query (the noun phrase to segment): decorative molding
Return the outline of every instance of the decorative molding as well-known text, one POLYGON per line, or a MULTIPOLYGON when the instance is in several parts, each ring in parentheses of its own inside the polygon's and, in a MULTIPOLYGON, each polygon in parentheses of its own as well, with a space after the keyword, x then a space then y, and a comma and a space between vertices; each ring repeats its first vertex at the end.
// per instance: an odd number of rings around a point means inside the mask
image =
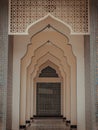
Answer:
POLYGON ((81 0, 77 1, 73 0, 64 0, 60 1, 56 0, 19 0, 10 0, 9 5, 9 34, 28 34, 28 28, 32 25, 36 24, 37 22, 42 20, 50 16, 59 21, 59 22, 63 22, 64 24, 68 25, 71 30, 71 33, 76 34, 88 34, 89 32, 89 11, 88 4, 89 6, 88 0, 81 0))

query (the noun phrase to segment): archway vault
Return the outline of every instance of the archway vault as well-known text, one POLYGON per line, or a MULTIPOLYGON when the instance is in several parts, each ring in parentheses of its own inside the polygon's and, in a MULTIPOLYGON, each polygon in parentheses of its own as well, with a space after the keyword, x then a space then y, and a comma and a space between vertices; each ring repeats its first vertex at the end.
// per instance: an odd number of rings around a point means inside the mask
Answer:
MULTIPOLYGON (((68 25, 64 24, 50 15, 46 15, 48 16, 38 21, 34 24, 30 23, 28 29, 27 28, 28 35, 14 36, 14 40, 13 71, 13 95, 14 95, 12 107, 13 107, 13 116, 12 114, 13 122, 13 129, 17 129, 19 126, 25 127, 25 120, 30 121, 30 116, 32 119, 32 117, 34 113, 33 109, 36 109, 30 103, 29 111, 30 109, 29 114, 27 112, 28 108, 26 108, 27 104, 29 103, 28 100, 27 91, 32 89, 34 85, 35 86, 34 80, 41 68, 42 64, 46 64, 47 61, 47 66, 51 62, 58 66, 57 70, 59 70, 62 76, 63 87, 66 91, 64 96, 65 100, 65 107, 63 104, 63 108, 62 112, 64 117, 71 121, 71 125, 78 125, 79 129, 80 130, 85 130, 85 87, 84 82, 85 84, 84 73, 85 75, 84 66, 84 37, 81 35, 71 35, 72 31, 68 25), (66 108, 66 106, 68 95, 67 95, 69 90, 69 95, 71 109, 70 108, 68 112, 68 104, 66 108), (20 104, 19 101, 19 97, 20 99, 20 104), (30 87, 31 89, 27 89, 30 87), (73 100, 74 98, 75 102, 73 100), (77 99, 75 98, 78 97, 77 99), (16 117, 15 119, 13 118, 16 117)), ((30 100, 34 98, 31 97, 31 98, 29 97, 30 100)))
MULTIPOLYGON (((71 45, 68 43, 70 42, 68 37, 70 37, 67 32, 67 36, 59 31, 55 28, 48 24, 48 26, 44 28, 37 33, 31 37, 31 44, 26 48, 28 48, 26 53, 22 59, 21 60, 21 90, 20 101, 22 104, 20 103, 20 112, 21 110, 20 119, 20 125, 24 124, 26 119, 25 120, 26 109, 22 106, 26 106, 26 101, 25 103, 26 95, 26 90, 29 91, 30 93, 30 82, 29 78, 27 77, 30 77, 30 67, 33 65, 33 68, 36 70, 37 61, 39 61, 40 57, 42 57, 48 53, 51 53, 57 59, 59 59, 60 65, 60 66, 63 66, 63 69, 60 67, 62 71, 64 71, 63 73, 67 73, 67 85, 66 85, 65 81, 63 85, 66 86, 66 91, 70 89, 70 84, 71 86, 71 90, 73 92, 68 92, 72 94, 71 95, 69 99, 71 98, 71 111, 67 112, 68 120, 71 120, 72 125, 76 125, 77 123, 76 106, 76 58, 73 53, 71 45), (66 71, 66 67, 69 68, 68 66, 70 66, 69 72, 71 73, 70 77, 68 73, 68 68, 66 71), (29 83, 29 90, 28 88, 26 89, 26 85, 27 87, 29 83), (29 76, 26 77, 26 74, 27 76, 29 71, 29 76), (36 64, 34 66, 33 62, 34 63, 36 64), (68 78, 70 78, 70 80, 68 80, 68 78), (24 93, 22 92, 23 90, 24 92, 24 93), (31 65, 30 63, 31 61, 31 65), (29 80, 29 82, 27 81, 29 80), (74 101, 74 105, 73 103, 74 101), (71 115, 71 119, 70 117, 71 115)), ((64 118, 66 115, 66 111, 68 111, 68 108, 65 108, 65 104, 64 106, 64 118)), ((27 102, 28 102, 30 98, 31 97, 27 98, 27 102)), ((31 115, 27 114, 27 117, 29 117, 31 115)), ((66 80, 65 79, 63 76, 63 80, 66 80)), ((48 55, 48 60, 50 59, 48 55)), ((64 93, 64 97, 65 96, 66 94, 64 93)), ((35 71, 34 74, 35 75, 36 75, 35 71)), ((28 105, 30 106, 30 104, 28 105)), ((28 108, 30 109, 30 107, 28 108)), ((65 87, 64 88, 65 90, 65 87)), ((66 99, 67 101, 67 98, 66 99)))
MULTIPOLYGON (((33 80, 36 75, 36 72, 33 72, 36 70, 36 66, 38 66, 47 61, 48 60, 50 60, 51 61, 56 64, 63 67, 63 72, 64 70, 67 74, 67 76, 70 77, 69 74, 70 76, 69 66, 67 62, 67 59, 66 58, 62 58, 63 54, 61 50, 61 55, 59 52, 59 56, 57 53, 57 55, 54 53, 55 52, 48 49, 46 49, 46 52, 44 49, 44 53, 39 54, 41 53, 44 48, 45 47, 40 48, 40 50, 38 49, 35 54, 37 54, 33 57, 32 58, 31 62, 27 69, 27 79, 28 83, 27 81, 27 86, 29 86, 30 82, 30 74, 32 71, 34 76, 35 75, 34 77, 33 75, 33 80)), ((49 65, 51 63, 48 61, 49 65)), ((64 79, 64 75, 63 73, 63 77, 64 79)), ((66 79, 69 80, 68 78, 66 79)), ((46 43, 45 45, 47 45, 46 43)), ((28 87, 26 88, 28 89, 28 87)), ((27 106, 29 106, 28 104, 27 106)), ((56 51, 56 48, 55 49, 56 51)))

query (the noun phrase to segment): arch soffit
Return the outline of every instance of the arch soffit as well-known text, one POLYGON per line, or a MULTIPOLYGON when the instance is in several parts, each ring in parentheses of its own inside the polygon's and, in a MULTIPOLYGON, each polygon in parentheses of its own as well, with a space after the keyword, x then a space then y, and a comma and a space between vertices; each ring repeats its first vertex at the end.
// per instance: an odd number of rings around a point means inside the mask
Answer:
POLYGON ((61 81, 62 83, 62 80, 64 85, 66 88, 66 83, 70 88, 70 79, 68 78, 66 73, 62 70, 61 66, 58 65, 57 67, 57 65, 53 63, 54 62, 50 60, 52 59, 48 60, 44 62, 40 65, 37 67, 35 71, 37 71, 35 73, 31 73, 30 78, 30 85, 31 87, 35 84, 33 83, 39 79, 38 76, 42 69, 43 69, 49 65, 51 65, 49 66, 55 68, 56 72, 58 71, 59 75, 60 75, 59 78, 61 81))
MULTIPOLYGON (((34 41, 34 38, 33 38, 34 45, 32 43, 27 46, 27 51, 23 58, 22 58, 22 60, 25 59, 26 56, 26 57, 31 48, 31 50, 34 50, 34 46, 36 46, 36 48, 40 47, 44 42, 48 41, 50 39, 51 41, 53 40, 53 35, 52 36, 48 35, 49 37, 47 37, 47 40, 46 37, 43 35, 43 37, 41 36, 41 39, 39 38, 39 42, 38 42, 38 38, 37 38, 37 41, 36 40, 34 41), (44 40, 44 42, 43 43, 41 43, 42 42, 42 40, 44 40), (41 40, 41 39, 43 39, 41 40)), ((70 44, 68 44, 68 38, 65 37, 65 36, 63 36, 64 39, 63 39, 63 41, 61 42, 61 41, 59 41, 59 40, 55 41, 55 44, 56 42, 58 43, 59 42, 60 46, 61 47, 61 44, 63 45, 64 48, 65 43, 67 43, 67 45, 65 46, 66 49, 66 46, 70 46, 71 47, 71 45, 70 44), (66 41, 64 42, 64 41, 66 41), (66 42, 67 41, 67 42, 66 42)), ((62 34, 59 33, 57 33, 57 31, 55 33, 57 35, 58 34, 57 38, 56 39, 59 37, 61 38, 62 37, 62 34)), ((36 38, 38 36, 39 37, 39 35, 37 33, 36 38)), ((43 32, 40 32, 40 34, 43 32)), ((46 32, 45 32, 46 33, 46 32)))
POLYGON ((48 62, 53 62, 51 60, 49 61, 47 61, 42 64, 39 66, 37 66, 35 71, 30 74, 32 75, 30 75, 32 79, 38 78, 38 74, 39 74, 41 70, 48 66, 53 67, 55 69, 57 70, 55 71, 58 71, 59 78, 62 79, 66 79, 66 75, 68 75, 62 70, 61 66, 58 65, 58 68, 53 64, 50 63, 49 65, 48 62))
MULTIPOLYGON (((41 58, 44 56, 44 59, 46 59, 48 54, 49 55, 48 49, 46 49, 46 52, 44 51, 44 54, 43 55, 39 53, 39 50, 37 50, 38 52, 36 54, 39 54, 39 58, 38 55, 35 55, 38 61, 41 58), (41 56, 41 57, 40 57, 41 56)), ((66 59, 64 58, 64 61, 61 62, 64 64, 62 66, 64 66, 64 68, 67 70, 66 68, 68 68, 69 67, 67 62, 66 59)), ((58 54, 56 55, 55 52, 54 55, 52 54, 53 53, 53 51, 51 51, 51 56, 53 57, 54 56, 56 57, 56 59, 58 59, 58 57, 59 57, 59 60, 62 59, 61 57, 60 58, 58 54), (58 57, 57 56, 58 55, 58 57)), ((30 65, 28 66, 27 73, 29 68, 30 68, 31 65, 32 70, 34 67, 32 66, 32 63, 34 63, 35 62, 36 65, 36 61, 33 59, 30 65)), ((41 51, 42 53, 43 47, 41 51)), ((61 53, 62 53, 62 52, 61 53)), ((34 57, 33 57, 34 58, 34 57)), ((60 64, 61 64, 61 63, 60 64)), ((29 72, 30 73, 30 72, 29 72)), ((28 73, 27 74, 28 74, 28 73)))
POLYGON ((45 53, 45 54, 35 61, 35 64, 33 61, 35 60, 32 60, 31 64, 29 65, 27 69, 27 73, 32 73, 34 69, 35 71, 36 69, 36 65, 37 67, 40 63, 40 65, 48 60, 51 60, 53 63, 55 60, 55 64, 59 65, 63 70, 64 71, 67 73, 68 73, 68 76, 70 72, 70 68, 67 62, 65 64, 64 62, 64 66, 63 64, 62 66, 61 59, 59 59, 59 58, 55 56, 50 53, 45 53))
POLYGON ((35 65, 31 66, 31 70, 29 70, 30 66, 28 67, 27 72, 27 76, 28 74, 27 78, 27 82, 31 82, 29 80, 31 76, 29 75, 32 75, 32 79, 34 77, 35 79, 38 70, 41 65, 45 63, 45 62, 49 60, 54 63, 55 60, 55 64, 58 65, 60 71, 63 78, 64 80, 66 76, 70 78, 70 69, 67 63, 65 64, 63 65, 65 66, 62 65, 60 59, 59 59, 51 54, 49 53, 48 53, 46 54, 36 61, 35 65))
MULTIPOLYGON (((34 80, 36 77, 38 77, 38 75, 36 75, 40 73, 40 71, 42 68, 45 68, 45 66, 47 66, 50 65, 51 62, 52 62, 51 68, 53 66, 54 69, 54 65, 53 64, 55 64, 55 68, 57 66, 57 69, 56 70, 59 71, 58 73, 60 73, 61 76, 58 77, 61 77, 62 79, 66 79, 66 76, 68 76, 69 74, 68 72, 64 72, 64 70, 60 63, 59 63, 58 59, 56 63, 54 63, 54 59, 57 58, 55 57, 52 59, 50 58, 48 59, 48 56, 46 60, 43 56, 42 58, 44 58, 44 61, 41 61, 41 59, 40 59, 40 63, 39 63, 39 60, 37 61, 38 63, 36 64, 36 68, 33 68, 30 74, 30 72, 27 78, 29 77, 28 81, 27 81, 29 85, 29 82, 31 83, 32 80, 34 80), (67 73, 68 75, 65 74, 67 73), (41 67, 41 69, 39 69, 41 67), (34 70, 34 71, 33 70, 34 70), (62 76, 62 77, 61 76, 62 76)), ((67 81, 67 82, 69 82, 67 81)), ((52 56, 53 57, 53 56, 52 56)))
MULTIPOLYGON (((27 68, 28 71, 33 68, 34 64, 36 64, 36 61, 41 59, 43 56, 46 59, 48 55, 48 57, 51 56, 51 57, 55 57, 56 59, 59 59, 61 65, 62 64, 62 66, 64 66, 64 68, 68 68, 69 67, 69 64, 66 57, 63 56, 63 52, 61 52, 61 50, 57 50, 57 48, 54 48, 54 50, 56 50, 57 52, 56 55, 53 50, 50 50, 49 47, 44 50, 42 54, 42 50, 43 50, 43 48, 41 48, 40 50, 36 50, 36 52, 35 55, 32 57, 31 63, 29 65, 27 68), (59 51, 60 51, 60 52, 59 51), (58 53, 59 52, 59 53, 58 53), (68 66, 68 67, 67 66, 68 66)), ((52 46, 51 48, 53 48, 52 46)))
MULTIPOLYGON (((42 69, 49 65, 50 65, 51 62, 56 65, 57 67, 57 71, 59 68, 60 74, 61 72, 62 79, 60 80, 64 79, 63 82, 66 87, 66 83, 70 88, 70 77, 68 77, 68 74, 70 76, 70 74, 66 72, 66 68, 64 73, 64 70, 61 65, 62 64, 56 63, 54 63, 54 59, 50 60, 52 59, 47 59, 42 62, 40 62, 40 65, 38 62, 36 69, 34 69, 34 70, 31 74, 29 79, 30 79, 29 83, 30 81, 30 86, 34 85, 31 83, 35 83, 34 82, 36 79, 37 77, 38 79, 38 75, 42 69), (34 71, 35 71, 35 72, 34 73, 34 71)), ((54 65, 53 66, 54 69, 54 65)), ((44 59, 45 59, 45 58, 44 57, 44 59)), ((51 65, 51 67, 52 67, 52 66, 51 65)))
POLYGON ((59 65, 57 65, 54 63, 52 62, 54 61, 48 60, 42 64, 38 67, 39 69, 37 71, 36 78, 40 77, 39 76, 39 73, 41 73, 41 71, 45 68, 49 66, 53 68, 53 70, 54 68, 57 74, 58 74, 59 78, 62 78, 62 75, 60 70, 59 65))
POLYGON ((70 67, 66 59, 65 58, 66 62, 65 61, 63 65, 62 63, 63 63, 62 59, 60 59, 54 55, 51 54, 53 53, 46 53, 46 54, 42 56, 42 57, 37 60, 37 64, 42 63, 42 59, 44 61, 50 59, 48 60, 52 59, 50 60, 55 61, 56 59, 56 64, 59 64, 63 69, 64 70, 70 70, 70 67))
MULTIPOLYGON (((45 51, 43 51, 44 52, 44 55, 47 53, 48 53, 48 48, 46 49, 46 52, 45 51)), ((59 57, 58 53, 56 54, 54 53, 54 54, 57 57, 58 54, 59 59, 63 59, 59 57)), ((38 53, 35 54, 39 54, 40 57, 40 53, 39 53, 39 50, 37 50, 38 51, 38 53)), ((64 60, 66 59, 63 56, 64 60)), ((50 52, 53 53, 53 51, 50 52)), ((42 50, 41 51, 42 52, 42 50)), ((59 52, 57 51, 57 52, 59 52)), ((43 48, 42 48, 43 49, 43 48)), ((56 48, 57 49, 57 48, 56 48)), ((61 53, 62 53, 62 52, 61 53)), ((38 58, 39 59, 39 58, 38 58)), ((64 63, 64 62, 63 62, 64 63)), ((65 64, 64 65, 65 65, 65 64)))
MULTIPOLYGON (((33 68, 30 72, 31 75, 31 73, 35 75, 36 75, 36 72, 40 66, 48 61, 47 65, 48 65, 52 62, 53 63, 57 65, 58 65, 60 72, 62 73, 66 73, 65 72, 69 75, 69 71, 68 72, 69 69, 68 67, 68 70, 66 69, 61 65, 59 60, 57 59, 55 58, 57 57, 50 56, 46 56, 48 55, 44 56, 39 60, 37 62, 33 68), (56 62, 53 61, 56 59, 56 62), (51 62, 49 62, 50 60, 51 62), (65 69, 65 70, 64 71, 64 69, 65 69), (33 72, 33 70, 34 70, 34 71, 33 72)), ((61 74, 63 75, 65 74, 61 74)), ((46 65, 46 64, 45 63, 45 65, 46 65)), ((58 69, 57 68, 57 70, 58 70, 58 69)), ((63 77, 64 77, 65 76, 63 76, 63 77)))
POLYGON ((66 48, 70 48, 71 45, 67 44, 67 43, 66 39, 61 41, 59 39, 61 38, 57 36, 58 37, 54 39, 53 35, 49 34, 50 35, 46 35, 49 37, 45 37, 45 31, 43 35, 40 35, 40 37, 38 36, 39 37, 34 40, 33 38, 33 42, 35 44, 32 44, 32 43, 27 45, 27 50, 24 56, 21 58, 22 62, 25 62, 28 56, 31 57, 29 56, 34 55, 34 51, 38 48, 39 48, 49 41, 53 42, 54 44, 60 46, 58 47, 62 49, 63 47, 63 49, 66 48))
MULTIPOLYGON (((72 52, 71 54, 71 50, 67 48, 66 50, 65 48, 66 54, 64 54, 64 51, 60 48, 50 41, 47 41, 47 42, 38 48, 34 51, 34 55, 30 57, 32 58, 29 60, 33 60, 33 59, 38 51, 42 49, 43 47, 43 50, 47 50, 45 49, 49 50, 46 52, 50 52, 51 49, 52 51, 55 47, 55 49, 54 53, 58 54, 56 53, 60 52, 61 52, 63 57, 66 59, 67 59, 67 60, 70 64, 71 62, 75 64, 76 64, 76 58, 73 54, 72 52), (50 47, 50 51, 49 49, 50 47), (57 52, 56 51, 57 49, 57 52), (68 53, 69 53, 69 54, 68 55, 68 53), (70 61, 70 59, 71 59, 71 60, 70 61)), ((44 53, 42 50, 41 53, 43 52, 44 53)))
MULTIPOLYGON (((54 34, 55 35, 59 38, 60 38, 64 39, 62 40, 67 42, 64 43, 68 44, 70 39, 65 35, 58 30, 54 27, 51 25, 49 24, 46 26, 41 30, 31 37, 30 40, 31 44, 33 44, 33 41, 37 38, 41 36, 42 34, 49 34, 53 33, 52 36, 54 34)), ((46 36, 49 38, 50 38, 49 35, 46 36)), ((50 34, 50 36, 51 36, 51 35, 50 34)))
POLYGON ((61 79, 66 79, 66 73, 63 71, 61 66, 59 65, 54 64, 56 63, 52 63, 54 62, 50 60, 52 59, 48 60, 47 60, 41 64, 37 65, 36 70, 30 74, 31 81, 32 80, 39 78, 39 74, 41 71, 43 69, 48 66, 49 66, 55 69, 57 73, 58 74, 60 79, 63 80, 61 79))
POLYGON ((68 64, 72 66, 72 64, 75 64, 75 60, 73 55, 71 55, 69 51, 70 50, 64 50, 68 52, 65 52, 70 54, 68 54, 64 55, 64 53, 62 49, 61 49, 57 46, 51 42, 47 42, 43 44, 44 45, 38 48, 34 51, 34 54, 31 59, 32 60, 34 61, 35 57, 37 57, 37 60, 41 55, 45 55, 45 53, 50 53, 55 56, 58 57, 55 55, 58 55, 59 59, 64 59, 65 57, 65 61, 66 60, 68 64))
POLYGON ((40 32, 38 31, 43 29, 41 28, 43 28, 49 24, 56 28, 58 30, 60 30, 60 32, 67 36, 68 35, 69 37, 70 33, 74 32, 73 31, 70 25, 57 18, 50 14, 47 14, 46 16, 38 20, 34 23, 32 23, 27 27, 26 31, 27 35, 28 33, 31 37, 33 33, 34 36, 37 32, 40 32))

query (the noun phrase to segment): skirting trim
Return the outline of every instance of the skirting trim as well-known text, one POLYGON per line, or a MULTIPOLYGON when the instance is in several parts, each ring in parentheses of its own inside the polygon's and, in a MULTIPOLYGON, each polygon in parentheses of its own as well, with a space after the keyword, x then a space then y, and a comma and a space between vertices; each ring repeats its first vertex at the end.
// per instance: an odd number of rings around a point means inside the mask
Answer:
POLYGON ((26 120, 26 124, 29 124, 30 122, 30 120, 26 120))
POLYGON ((63 117, 63 120, 66 120, 66 117, 63 117))
POLYGON ((32 117, 29 119, 33 120, 35 118, 32 117))
POLYGON ((22 129, 26 128, 26 125, 20 125, 20 129, 22 129))
POLYGON ((66 120, 66 123, 70 124, 72 122, 70 120, 66 120))
POLYGON ((73 128, 77 128, 77 125, 72 125, 69 127, 73 128))
POLYGON ((63 117, 63 121, 66 122, 66 117, 63 117))

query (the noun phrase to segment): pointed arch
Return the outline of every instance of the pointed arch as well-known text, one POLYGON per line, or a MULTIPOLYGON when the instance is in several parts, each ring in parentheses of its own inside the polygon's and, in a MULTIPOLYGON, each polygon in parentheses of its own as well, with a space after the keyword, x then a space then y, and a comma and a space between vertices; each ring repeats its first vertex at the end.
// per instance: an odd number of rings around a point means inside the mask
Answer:
POLYGON ((30 34, 31 30, 35 27, 33 26, 39 26, 37 25, 42 24, 43 26, 43 22, 45 26, 46 24, 44 23, 52 24, 50 25, 56 24, 54 25, 58 24, 56 25, 60 24, 62 26, 63 24, 64 28, 66 28, 67 31, 65 32, 73 33, 72 27, 68 24, 69 23, 64 22, 58 18, 57 18, 51 14, 49 12, 47 15, 41 18, 35 22, 30 24, 26 29, 25 33, 28 34, 30 34))
MULTIPOLYGON (((62 59, 63 57, 64 61, 66 57, 71 68, 71 74, 72 72, 71 79, 71 87, 72 87, 71 91, 73 91, 71 98, 71 100, 75 99, 74 103, 74 105, 72 101, 72 105, 74 112, 72 112, 71 117, 72 124, 76 124, 76 59, 73 53, 71 45, 69 45, 68 41, 69 41, 67 36, 65 36, 55 30, 56 31, 51 32, 51 33, 48 31, 45 32, 43 31, 39 33, 33 37, 32 36, 31 44, 28 46, 26 55, 21 59, 21 84, 20 88, 21 88, 21 93, 20 98, 22 103, 26 106, 25 99, 26 101, 26 78, 27 72, 26 70, 30 63, 32 57, 35 57, 35 55, 41 55, 41 53, 45 54, 46 52, 51 52, 55 55, 58 55, 59 58, 58 51, 61 55, 62 56, 58 59, 62 59), (24 90, 24 94, 22 91, 22 90, 24 90), (42 49, 43 47, 43 51, 39 51, 42 50, 42 49), (38 53, 35 52, 37 52, 38 50, 38 53), (44 52, 45 50, 45 53, 44 52)), ((22 112, 20 116, 20 124, 24 124, 25 122, 25 112, 26 110, 20 102, 20 110, 22 110, 22 112)), ((70 37, 69 33, 68 31, 68 36, 70 37)))
MULTIPOLYGON (((63 68, 60 64, 58 60, 55 62, 54 63, 55 57, 51 56, 52 57, 43 56, 40 60, 39 62, 39 59, 36 67, 34 70, 36 71, 34 72, 31 71, 31 79, 30 77, 31 81, 31 88, 34 89, 37 81, 39 81, 40 78, 38 76, 41 70, 49 65, 54 68, 55 68, 56 71, 58 71, 60 77, 58 78, 54 78, 56 79, 51 81, 53 82, 62 82, 64 78, 64 80, 62 88, 62 94, 64 99, 65 99, 64 95, 65 97, 65 91, 66 93, 65 89, 67 89, 65 87, 68 83, 67 79, 66 78, 67 75, 66 74, 63 69, 63 68), (66 83, 65 81, 66 79, 66 83)), ((63 115, 64 116, 65 115, 66 117, 66 113, 65 109, 66 105, 65 102, 66 104, 65 100, 61 100, 63 101, 61 107, 63 104, 63 108, 61 112, 63 115)), ((36 104, 34 105, 33 103, 33 106, 35 106, 34 112, 32 113, 36 114, 36 104)))

